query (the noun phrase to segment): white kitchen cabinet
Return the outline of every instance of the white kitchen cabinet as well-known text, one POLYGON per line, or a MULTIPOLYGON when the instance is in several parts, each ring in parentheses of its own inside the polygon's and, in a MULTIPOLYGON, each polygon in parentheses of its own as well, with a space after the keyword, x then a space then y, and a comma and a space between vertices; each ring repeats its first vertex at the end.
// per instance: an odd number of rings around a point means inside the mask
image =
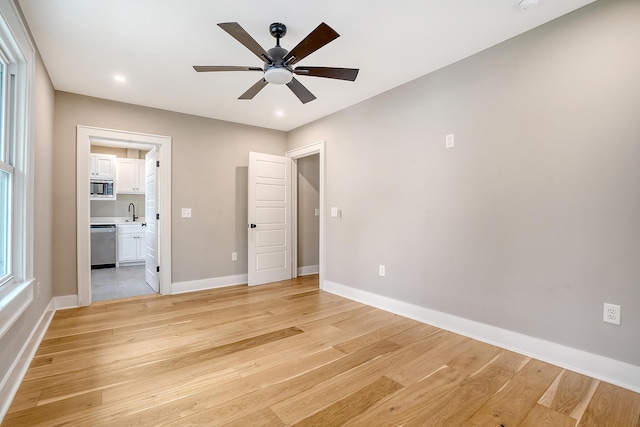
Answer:
POLYGON ((117 158, 117 170, 116 193, 139 194, 145 194, 145 160, 143 159, 117 158))
POLYGON ((118 244, 118 263, 140 262, 144 262, 145 258, 145 229, 142 225, 142 223, 135 223, 130 224, 117 224, 118 244))
POLYGON ((116 179, 116 171, 117 159, 115 155, 91 153, 90 156, 90 178, 97 179, 116 179))

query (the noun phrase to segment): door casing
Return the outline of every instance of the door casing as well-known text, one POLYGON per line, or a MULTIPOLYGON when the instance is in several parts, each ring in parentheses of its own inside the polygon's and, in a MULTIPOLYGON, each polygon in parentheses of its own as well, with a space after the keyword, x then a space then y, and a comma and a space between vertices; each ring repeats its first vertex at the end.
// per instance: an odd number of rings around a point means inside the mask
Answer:
POLYGON ((121 146, 152 145, 158 147, 158 159, 161 163, 158 179, 159 190, 157 207, 160 215, 158 231, 160 236, 159 249, 160 273, 160 294, 172 294, 171 273, 171 161, 172 141, 171 137, 92 127, 78 125, 77 130, 76 190, 77 256, 77 266, 78 306, 85 306, 91 303, 90 232, 90 206, 88 186, 89 174, 89 154, 92 141, 106 145, 121 146))

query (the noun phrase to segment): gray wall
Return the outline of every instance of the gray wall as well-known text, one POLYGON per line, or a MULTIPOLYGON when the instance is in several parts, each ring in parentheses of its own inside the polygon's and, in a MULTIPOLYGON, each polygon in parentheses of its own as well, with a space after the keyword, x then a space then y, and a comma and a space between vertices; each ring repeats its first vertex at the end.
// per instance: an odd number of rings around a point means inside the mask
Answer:
POLYGON ((319 154, 297 159, 298 181, 298 233, 297 237, 298 253, 298 267, 318 266, 319 262, 319 217, 315 216, 315 209, 319 209, 319 154))
POLYGON ((640 366, 640 226, 640 54, 640 2, 633 0, 609 0, 596 3, 399 88, 288 133, 290 150, 320 140, 327 140, 327 205, 342 207, 342 219, 328 218, 326 279, 335 282, 609 357, 640 366), (601 322, 604 301, 622 305, 621 327, 601 322), (445 135, 455 133, 456 148, 445 150, 445 135), (386 277, 378 277, 378 264, 386 264, 386 277))
POLYGON ((35 64, 34 95, 35 102, 33 111, 34 125, 33 129, 34 143, 34 224, 34 276, 41 286, 40 297, 35 300, 9 330, 0 340, 0 383, 18 355, 53 296, 52 251, 52 229, 53 215, 52 210, 53 168, 54 90, 41 58, 37 55, 35 64))
POLYGON ((77 294, 76 261, 76 211, 75 198, 76 125, 83 125, 169 136, 173 138, 172 151, 172 281, 177 282, 245 274, 247 270, 247 233, 246 228, 248 151, 282 155, 286 150, 286 134, 281 132, 83 96, 56 91, 55 108, 55 132, 54 175, 55 189, 54 212, 54 279, 56 295, 77 294), (192 208, 192 219, 181 218, 182 207, 192 208), (238 262, 232 262, 230 254, 238 251, 238 262))

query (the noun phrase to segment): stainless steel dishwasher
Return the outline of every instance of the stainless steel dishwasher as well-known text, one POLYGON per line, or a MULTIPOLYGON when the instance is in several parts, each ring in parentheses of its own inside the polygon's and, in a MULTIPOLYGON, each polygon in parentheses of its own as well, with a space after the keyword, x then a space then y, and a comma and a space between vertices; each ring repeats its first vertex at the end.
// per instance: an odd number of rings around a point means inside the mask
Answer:
POLYGON ((91 225, 91 269, 100 268, 115 267, 116 259, 116 226, 112 224, 107 225, 91 225))

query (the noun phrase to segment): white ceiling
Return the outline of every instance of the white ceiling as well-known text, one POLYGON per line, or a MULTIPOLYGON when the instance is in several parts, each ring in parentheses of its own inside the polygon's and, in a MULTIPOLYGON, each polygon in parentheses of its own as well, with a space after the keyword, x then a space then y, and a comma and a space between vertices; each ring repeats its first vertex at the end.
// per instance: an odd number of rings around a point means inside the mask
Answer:
POLYGON ((595 0, 540 0, 537 6, 521 11, 514 0, 275 0, 266 1, 246 0, 19 0, 54 86, 58 90, 257 126, 287 131, 352 105, 478 52, 590 3, 595 0), (262 66, 258 58, 215 24, 236 21, 266 50, 276 45, 267 28, 273 22, 284 22, 288 31, 280 44, 290 50, 320 23, 325 22, 339 33, 340 37, 301 61, 296 65, 360 68, 356 82, 302 76, 297 77, 318 99, 303 105, 286 86, 269 85, 250 101, 236 99, 262 77, 259 72, 232 72, 196 73, 191 65, 227 65, 262 66), (112 78, 118 74, 126 76, 126 82, 120 84, 112 78))

